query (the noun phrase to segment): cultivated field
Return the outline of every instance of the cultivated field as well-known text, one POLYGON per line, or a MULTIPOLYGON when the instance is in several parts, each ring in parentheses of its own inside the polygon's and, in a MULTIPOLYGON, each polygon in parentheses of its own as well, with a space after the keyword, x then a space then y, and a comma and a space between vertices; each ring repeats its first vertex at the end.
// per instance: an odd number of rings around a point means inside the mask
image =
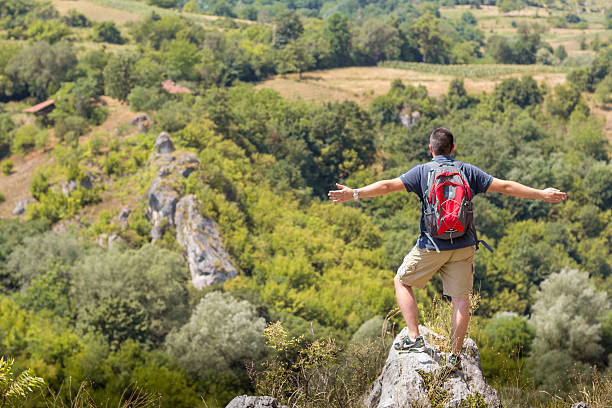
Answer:
POLYGON ((457 77, 463 77, 466 91, 473 93, 490 92, 496 84, 505 78, 531 74, 538 82, 544 82, 552 88, 556 85, 565 81, 566 74, 560 70, 549 67, 486 65, 438 66, 426 64, 405 64, 412 69, 404 69, 385 67, 354 67, 310 72, 303 74, 301 81, 297 75, 278 76, 262 83, 257 87, 274 89, 284 97, 309 101, 354 101, 366 107, 377 96, 388 92, 392 81, 399 79, 406 84, 425 86, 431 96, 441 96, 447 92, 450 82, 457 77), (472 67, 473 73, 469 74, 472 67))
MULTIPOLYGON (((445 17, 459 19, 464 11, 470 11, 476 18, 478 22, 477 27, 482 30, 486 37, 493 35, 514 36, 517 31, 516 26, 522 22, 530 23, 536 23, 544 27, 545 31, 541 38, 555 48, 563 44, 569 54, 593 54, 592 50, 580 50, 580 41, 583 35, 588 45, 597 35, 602 40, 612 38, 612 30, 605 30, 605 16, 600 12, 575 12, 588 23, 588 28, 580 29, 575 26, 570 25, 566 28, 556 28, 551 26, 550 17, 564 18, 567 11, 549 10, 533 7, 527 7, 521 10, 504 13, 496 6, 483 6, 479 9, 470 8, 470 6, 456 6, 440 8, 440 14, 445 17)), ((591 2, 591 7, 598 10, 610 6, 609 2, 591 2)))
MULTIPOLYGON (((149 5, 144 2, 129 0, 50 0, 63 15, 70 9, 74 9, 84 14, 90 19, 94 21, 113 21, 118 24, 122 24, 127 22, 141 19, 153 12, 159 15, 173 14, 174 16, 178 11, 182 16, 204 25, 208 22, 219 20, 221 17, 201 14, 183 12, 176 9, 167 9, 149 5)), ((232 19, 237 22, 252 24, 253 22, 248 20, 232 19)))

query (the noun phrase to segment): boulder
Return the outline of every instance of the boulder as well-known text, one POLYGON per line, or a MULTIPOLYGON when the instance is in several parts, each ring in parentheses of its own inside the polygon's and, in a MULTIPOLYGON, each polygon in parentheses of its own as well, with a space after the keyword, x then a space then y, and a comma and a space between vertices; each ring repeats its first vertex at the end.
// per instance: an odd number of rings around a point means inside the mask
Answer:
POLYGON ((77 188, 77 183, 75 180, 71 180, 67 182, 66 182, 61 185, 61 189, 64 196, 70 196, 77 188))
POLYGON ((175 149, 173 144, 168 134, 163 131, 157 138, 155 142, 154 147, 157 153, 162 154, 172 153, 175 149))
POLYGON ((128 207, 124 207, 120 212, 118 216, 118 220, 122 228, 127 228, 128 224, 129 216, 131 212, 131 211, 128 207))
POLYGON ((26 199, 24 200, 20 200, 16 205, 12 212, 13 216, 14 215, 20 216, 25 214, 26 212, 27 207, 32 201, 26 199))
POLYGON ((288 408, 285 406, 281 406, 274 397, 266 396, 252 396, 242 395, 234 398, 225 408, 288 408))
MULTIPOLYGON (((445 407, 453 407, 457 406, 467 399, 477 399, 485 403, 489 407, 501 407, 501 403, 496 390, 486 384, 481 368, 479 352, 475 342, 471 339, 465 339, 463 352, 461 354, 461 371, 454 373, 450 373, 443 368, 449 353, 441 352, 438 344, 442 343, 443 337, 426 328, 421 326, 420 330, 426 341, 427 353, 398 353, 392 346, 381 374, 375 381, 370 391, 364 398, 364 405, 369 408, 397 408, 413 406, 431 407, 431 399, 442 400, 445 407)), ((398 337, 404 335, 400 333, 398 337)))
POLYGON ((147 115, 143 114, 140 114, 136 116, 131 120, 129 122, 130 125, 136 126, 139 124, 143 123, 148 122, 148 118, 147 115))
POLYGON ((200 203, 194 195, 189 195, 182 198, 177 204, 174 220, 177 231, 177 241, 184 249, 190 269, 193 285, 198 289, 218 283, 237 276, 237 272, 223 246, 216 224, 212 221, 200 215, 200 203))

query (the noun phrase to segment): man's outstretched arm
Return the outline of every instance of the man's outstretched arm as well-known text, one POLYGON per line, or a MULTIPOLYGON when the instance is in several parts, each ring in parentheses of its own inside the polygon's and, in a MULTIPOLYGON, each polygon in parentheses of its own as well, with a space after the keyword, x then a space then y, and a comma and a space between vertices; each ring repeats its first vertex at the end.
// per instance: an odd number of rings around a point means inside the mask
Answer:
MULTIPOLYGON (((399 177, 394 179, 386 180, 382 180, 358 189, 358 198, 363 198, 374 197, 397 191, 405 191, 405 186, 399 177)), ((354 189, 335 183, 339 190, 331 190, 328 194, 329 199, 335 202, 343 202, 353 200, 354 189)))
POLYGON ((555 188, 548 188, 541 190, 526 186, 514 181, 504 180, 494 178, 486 192, 496 192, 521 198, 531 199, 535 199, 553 203, 560 202, 567 198, 567 194, 555 188))

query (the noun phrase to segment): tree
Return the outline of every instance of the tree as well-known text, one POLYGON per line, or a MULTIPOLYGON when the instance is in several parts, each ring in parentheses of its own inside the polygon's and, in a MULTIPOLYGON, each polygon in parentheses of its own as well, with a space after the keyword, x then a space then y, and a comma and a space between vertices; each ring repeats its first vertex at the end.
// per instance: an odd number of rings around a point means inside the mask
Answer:
POLYGON ((368 63, 373 64, 389 59, 397 59, 401 52, 401 42, 398 29, 382 20, 378 19, 369 19, 363 26, 357 39, 355 46, 363 55, 368 63))
POLYGON ((352 49, 351 36, 348 17, 339 13, 335 13, 326 20, 327 25, 324 31, 324 35, 328 40, 330 44, 330 52, 328 66, 333 67, 340 67, 348 65, 351 63, 351 53, 352 49))
POLYGON ((554 90, 554 97, 548 103, 548 107, 551 114, 561 117, 563 119, 568 119, 575 110, 580 110, 583 114, 588 115, 589 109, 581 95, 581 91, 575 88, 576 87, 560 84, 558 84, 554 90))
POLYGON ((301 38, 291 42, 279 52, 278 72, 282 74, 285 73, 298 72, 300 79, 302 78, 302 73, 313 67, 315 63, 313 56, 307 51, 307 45, 301 38))
POLYGON ((132 74, 135 60, 131 53, 121 52, 117 54, 114 54, 109 58, 106 66, 104 69, 104 82, 105 94, 121 101, 126 101, 134 83, 132 74))
POLYGON ((563 45, 559 45, 555 50, 555 56, 561 61, 565 60, 566 57, 567 59, 567 52, 564 46, 563 45))
POLYGON ((122 250, 115 248, 105 251, 97 251, 81 259, 74 267, 71 274, 72 284, 71 292, 77 312, 77 320, 82 324, 100 332, 114 348, 128 338, 146 345, 159 345, 170 331, 183 323, 188 314, 186 281, 189 274, 180 256, 167 250, 158 248, 151 245, 146 245, 138 250, 122 250), (90 284, 95 281, 95 285, 90 284))
POLYGON ((91 36, 94 42, 105 42, 115 44, 123 44, 126 40, 121 36, 121 32, 117 28, 114 22, 110 21, 103 22, 94 24, 93 29, 91 36))
POLYGON ((234 368, 242 368, 245 362, 258 360, 263 354, 263 331, 265 327, 265 320, 258 316, 253 306, 246 301, 240 301, 227 294, 219 292, 211 292, 204 297, 196 307, 188 321, 185 325, 169 334, 166 340, 166 349, 186 371, 200 378, 210 371, 219 372, 234 368))
POLYGON ((7 261, 7 271, 18 283, 20 288, 27 288, 37 279, 44 275, 47 271, 53 269, 63 278, 68 279, 70 267, 82 256, 87 252, 87 246, 81 242, 74 236, 68 233, 62 234, 51 232, 29 237, 24 239, 22 244, 13 250, 7 261))
POLYGON ((586 273, 567 268, 549 276, 541 285, 534 297, 535 301, 530 322, 535 326, 536 334, 530 359, 533 364, 533 374, 537 384, 550 391, 568 390, 568 378, 581 372, 588 373, 589 365, 602 361, 601 330, 600 318, 609 310, 610 304, 605 293, 598 292, 586 273))
POLYGON ((304 31, 304 27, 298 13, 291 11, 287 11, 282 13, 277 17, 273 43, 276 48, 283 48, 292 41, 300 37, 304 31))
POLYGON ((411 34, 418 44, 419 50, 423 57, 423 62, 428 63, 445 63, 448 59, 448 52, 449 40, 440 32, 439 28, 440 20, 428 11, 411 25, 411 34))
POLYGON ((35 96, 39 100, 44 100, 48 95, 57 91, 61 83, 68 74, 70 70, 77 64, 77 59, 70 45, 64 43, 60 43, 51 45, 45 42, 37 42, 23 49, 13 58, 9 62, 6 68, 6 73, 16 78, 26 84, 30 93, 35 96))

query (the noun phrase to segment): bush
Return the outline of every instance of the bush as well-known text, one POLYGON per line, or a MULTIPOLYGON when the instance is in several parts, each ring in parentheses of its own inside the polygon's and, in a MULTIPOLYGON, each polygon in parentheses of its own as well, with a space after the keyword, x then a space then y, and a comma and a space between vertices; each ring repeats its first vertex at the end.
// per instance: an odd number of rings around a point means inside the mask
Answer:
POLYGON ((80 116, 72 115, 59 115, 54 119, 56 120, 55 127, 55 132, 56 136, 62 140, 67 140, 77 138, 85 134, 88 130, 89 126, 86 119, 80 116))
POLYGON ((263 352, 263 341, 262 334, 265 327, 265 320, 258 316, 253 306, 246 301, 238 301, 230 295, 219 292, 211 292, 204 297, 196 307, 191 316, 188 323, 179 329, 169 334, 166 341, 166 349, 186 371, 195 376, 201 377, 211 371, 217 372, 227 370, 233 367, 243 367, 245 362, 261 359, 263 352))
POLYGON ((62 21, 67 25, 71 27, 91 27, 91 21, 83 14, 73 9, 69 9, 66 15, 62 17, 62 21))
POLYGON ((9 160, 2 162, 2 170, 3 174, 8 175, 12 173, 12 170, 14 166, 14 162, 10 160, 9 160))
POLYGON ((161 92, 158 88, 147 88, 139 86, 136 86, 131 92, 128 98, 131 110, 136 112, 141 111, 146 111, 157 110, 165 102, 167 98, 166 94, 161 92))
POLYGON ((503 357, 519 358, 528 354, 530 350, 532 340, 535 335, 533 327, 529 326, 526 319, 513 312, 500 312, 486 324, 485 331, 489 338, 491 347, 497 351, 502 353, 503 357))
POLYGON ((72 270, 73 289, 72 294, 77 312, 77 321, 102 334, 112 347, 116 347, 128 338, 145 345, 158 346, 172 329, 178 328, 187 318, 188 312, 186 283, 189 273, 180 255, 151 245, 146 245, 140 249, 123 251, 115 246, 110 250, 99 250, 79 260, 72 270))
POLYGON ((600 344, 601 336, 601 325, 598 320, 609 308, 610 304, 605 292, 597 292, 587 273, 565 268, 561 272, 550 275, 540 286, 540 290, 534 295, 535 301, 532 310, 531 323, 535 326, 536 334, 533 343, 533 352, 530 359, 533 364, 533 374, 537 384, 552 392, 569 390, 569 378, 578 373, 589 374, 589 365, 602 361, 603 348, 600 344))
POLYGON ((36 200, 40 200, 42 195, 46 194, 49 189, 49 183, 47 178, 45 174, 40 172, 35 174, 31 182, 30 187, 30 191, 32 195, 36 200))
POLYGON ((105 42, 115 44, 122 44, 126 41, 121 35, 114 22, 108 21, 103 22, 94 24, 92 32, 91 37, 94 42, 105 42))
POLYGON ((22 155, 28 150, 32 149, 36 144, 36 137, 40 129, 34 124, 30 123, 22 126, 15 131, 12 143, 12 149, 13 151, 22 155))
POLYGON ((3 193, 1 191, 0 194, 0 203, 6 202, 5 201, 6 199, 3 193))

